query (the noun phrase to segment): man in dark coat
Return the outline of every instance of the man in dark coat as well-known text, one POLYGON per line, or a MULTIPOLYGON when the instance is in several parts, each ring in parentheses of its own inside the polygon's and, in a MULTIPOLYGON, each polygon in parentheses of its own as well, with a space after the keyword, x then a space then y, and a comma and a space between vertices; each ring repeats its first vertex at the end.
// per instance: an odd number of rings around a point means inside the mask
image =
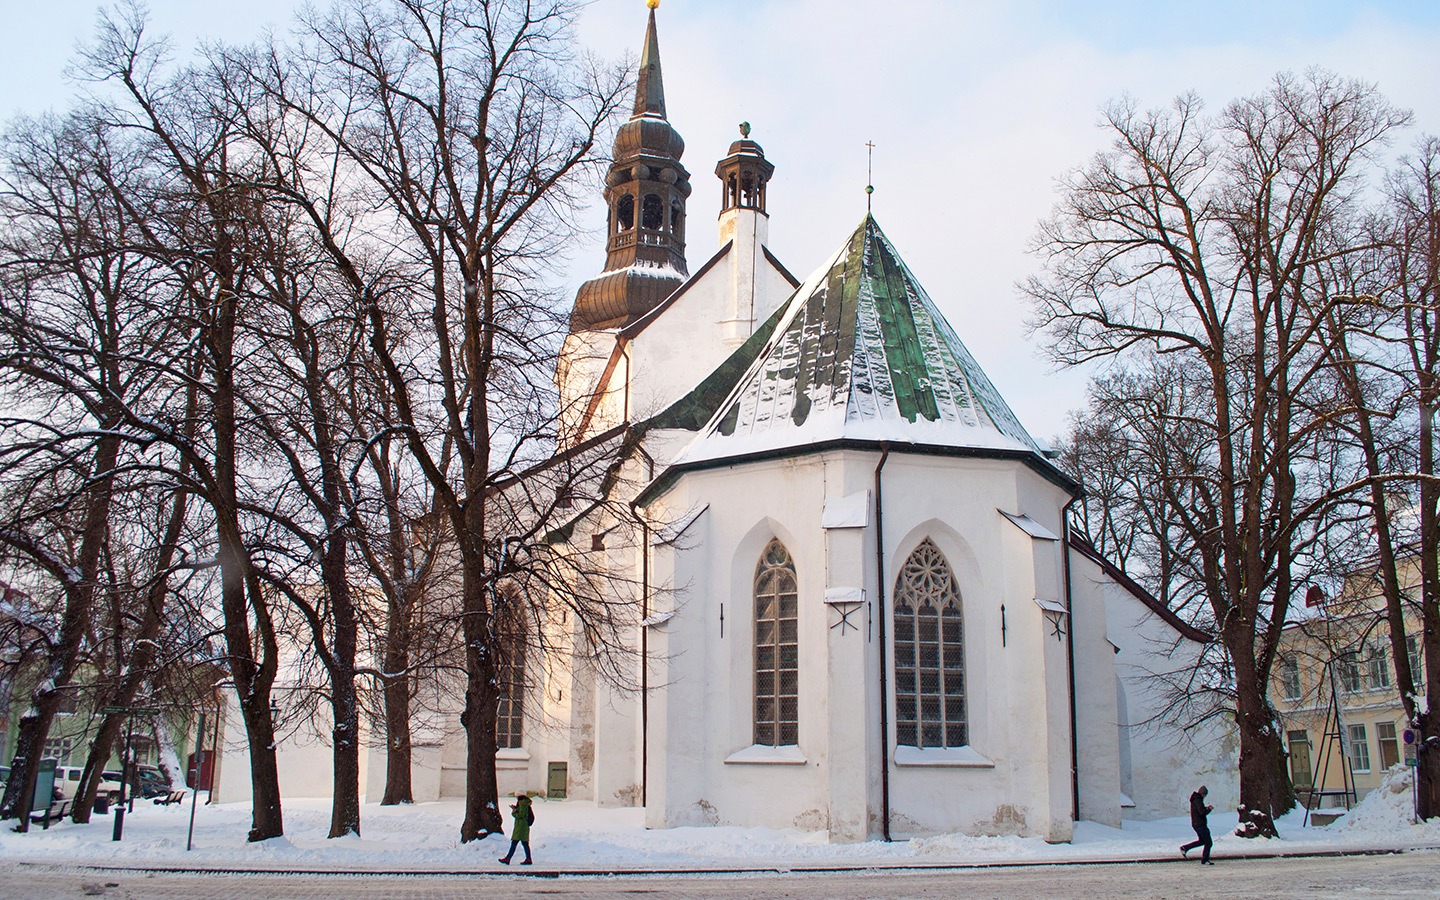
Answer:
POLYGON ((1182 857, 1188 858, 1188 851, 1203 846, 1202 864, 1212 864, 1210 857, 1213 842, 1208 825, 1208 814, 1213 810, 1212 806, 1204 804, 1208 791, 1207 787, 1203 785, 1190 796, 1190 810, 1192 826, 1197 836, 1197 840, 1181 846, 1182 857))

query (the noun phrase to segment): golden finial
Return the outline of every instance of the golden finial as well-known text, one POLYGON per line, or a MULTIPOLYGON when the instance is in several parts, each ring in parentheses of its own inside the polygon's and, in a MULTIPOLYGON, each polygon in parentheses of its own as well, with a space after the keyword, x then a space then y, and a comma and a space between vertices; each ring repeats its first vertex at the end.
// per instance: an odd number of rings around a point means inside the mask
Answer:
POLYGON ((658 8, 661 0, 646 0, 647 7, 651 10, 658 8))

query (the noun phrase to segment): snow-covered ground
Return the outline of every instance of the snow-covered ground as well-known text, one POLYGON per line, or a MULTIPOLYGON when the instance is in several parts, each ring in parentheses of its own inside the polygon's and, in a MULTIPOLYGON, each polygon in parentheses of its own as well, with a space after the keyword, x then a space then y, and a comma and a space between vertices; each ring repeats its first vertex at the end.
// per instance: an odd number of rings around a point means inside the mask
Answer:
MULTIPOLYGON (((1177 845, 1194 837, 1185 817, 1127 824, 1122 830, 1081 821, 1071 845, 1049 845, 1037 838, 948 835, 890 843, 830 844, 824 832, 728 827, 645 830, 639 809, 598 809, 591 802, 537 802, 532 844, 537 863, 554 870, 658 870, 934 865, 1161 858, 1175 857, 1177 845)), ((362 812, 362 836, 328 840, 329 804, 319 800, 295 800, 285 803, 286 837, 248 845, 249 809, 246 803, 198 807, 195 820, 195 850, 185 851, 190 805, 161 807, 143 801, 126 817, 123 842, 111 841, 112 817, 98 817, 85 827, 63 822, 43 831, 36 825, 28 835, 0 831, 0 861, 209 867, 362 870, 499 870, 496 858, 508 848, 508 840, 496 836, 465 846, 457 840, 462 811, 458 800, 390 808, 367 803, 362 812)), ((1408 772, 1398 772, 1340 821, 1325 827, 1302 827, 1299 811, 1279 820, 1280 840, 1248 840, 1235 837, 1236 814, 1217 811, 1210 818, 1218 856, 1259 853, 1273 854, 1440 846, 1440 820, 1413 826, 1408 772)))

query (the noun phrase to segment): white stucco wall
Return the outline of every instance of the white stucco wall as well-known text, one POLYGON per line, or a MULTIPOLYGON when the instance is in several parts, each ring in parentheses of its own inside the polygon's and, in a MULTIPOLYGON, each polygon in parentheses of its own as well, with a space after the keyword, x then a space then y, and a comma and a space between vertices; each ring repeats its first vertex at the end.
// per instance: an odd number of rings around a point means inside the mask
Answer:
POLYGON ((1117 705, 1117 679, 1114 648, 1108 641, 1106 595, 1115 586, 1102 577, 1099 568, 1078 553, 1071 551, 1071 625, 1074 643, 1079 812, 1081 818, 1119 828, 1122 819, 1121 748, 1122 725, 1117 705))
MULTIPOLYGON (((327 798, 333 796, 333 752, 329 743, 331 724, 328 708, 321 704, 314 714, 300 720, 301 713, 289 706, 290 693, 280 687, 273 695, 282 712, 278 731, 276 759, 282 800, 289 798, 327 798)), ((226 707, 223 719, 223 754, 219 770, 214 801, 223 803, 249 801, 251 797, 249 749, 242 716, 232 689, 224 693, 226 707)), ((362 717, 360 732, 359 784, 362 795, 367 790, 370 755, 365 748, 369 736, 367 724, 362 717)))
POLYGON ((1168 710, 1174 705, 1173 684, 1182 684, 1201 647, 1185 638, 1131 593, 1113 582, 1090 560, 1076 552, 1071 557, 1071 582, 1080 623, 1077 635, 1087 635, 1087 645, 1096 644, 1096 621, 1103 614, 1104 642, 1112 646, 1112 691, 1104 690, 1103 654, 1083 657, 1077 652, 1077 680, 1085 687, 1077 692, 1081 706, 1081 760, 1103 760, 1103 764, 1081 779, 1081 813, 1092 812, 1106 804, 1110 790, 1125 793, 1134 804, 1122 810, 1124 818, 1152 819, 1187 814, 1189 793, 1202 784, 1209 787, 1211 801, 1217 809, 1234 808, 1240 794, 1236 738, 1222 716, 1197 724, 1176 720, 1168 710), (1106 739, 1107 721, 1115 721, 1115 737, 1106 739), (1117 776, 1113 788, 1106 773, 1113 766, 1117 776))
MULTIPOLYGON (((879 453, 848 451, 689 473, 663 500, 672 514, 709 504, 693 544, 658 550, 676 586, 677 614, 665 627, 667 669, 662 747, 652 738, 652 783, 662 779, 664 803, 650 810, 651 825, 746 823, 786 827, 831 827, 841 839, 877 832, 879 819, 879 630, 873 517, 864 529, 823 529, 820 521, 826 498, 870 489, 879 453), (751 750, 752 580, 758 555, 771 537, 780 537, 796 562, 799 597, 801 719, 798 752, 780 754, 751 750), (863 632, 834 633, 839 613, 823 604, 824 589, 859 581, 867 595, 863 632), (719 637, 720 605, 725 607, 725 637, 719 637)), ((890 831, 896 837, 952 831, 1035 834, 1062 841, 1070 836, 1069 712, 1064 650, 1033 598, 1059 592, 1058 549, 1018 531, 996 509, 1025 512, 1057 525, 1064 494, 1015 462, 892 454, 883 473, 886 596, 903 562, 925 536, 939 545, 955 573, 964 605, 967 690, 972 757, 936 750, 895 753, 891 722, 890 831), (1002 640, 1000 605, 1008 608, 1002 640)))

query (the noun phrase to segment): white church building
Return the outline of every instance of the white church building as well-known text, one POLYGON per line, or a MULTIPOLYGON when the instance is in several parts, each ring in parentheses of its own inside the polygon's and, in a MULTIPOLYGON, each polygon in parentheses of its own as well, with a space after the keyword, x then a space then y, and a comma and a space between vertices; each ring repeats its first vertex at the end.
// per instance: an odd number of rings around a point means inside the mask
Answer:
MULTIPOLYGON (((655 14, 651 10, 632 118, 619 129, 604 193, 609 212, 605 269, 579 290, 557 379, 569 415, 569 443, 615 434, 625 473, 610 486, 648 526, 619 541, 624 522, 581 517, 567 527, 562 552, 599 555, 631 594, 634 684, 627 689, 598 676, 578 638, 568 659, 534 662, 499 756, 501 792, 525 790, 612 806, 643 806, 649 827, 716 824, 826 830, 835 842, 956 832, 1071 839, 1074 822, 1184 815, 1188 792, 1205 782, 1218 808, 1238 797, 1234 743, 1221 728, 1184 730, 1166 719, 1174 675, 1188 670, 1208 637, 1185 624, 1068 531, 1067 512, 1080 490, 1025 429, 869 213, 847 234, 836 231, 837 251, 800 284, 768 249, 767 187, 776 170, 746 133, 715 167, 723 195, 718 250, 691 275, 685 257, 690 176, 680 161, 685 145, 666 118, 655 14)), ((414 755, 416 801, 462 795, 465 736, 457 715, 414 755)), ((379 797, 384 775, 383 749, 368 760, 367 794, 379 797)), ((291 776, 282 752, 282 785, 327 785, 328 778, 291 776)))

